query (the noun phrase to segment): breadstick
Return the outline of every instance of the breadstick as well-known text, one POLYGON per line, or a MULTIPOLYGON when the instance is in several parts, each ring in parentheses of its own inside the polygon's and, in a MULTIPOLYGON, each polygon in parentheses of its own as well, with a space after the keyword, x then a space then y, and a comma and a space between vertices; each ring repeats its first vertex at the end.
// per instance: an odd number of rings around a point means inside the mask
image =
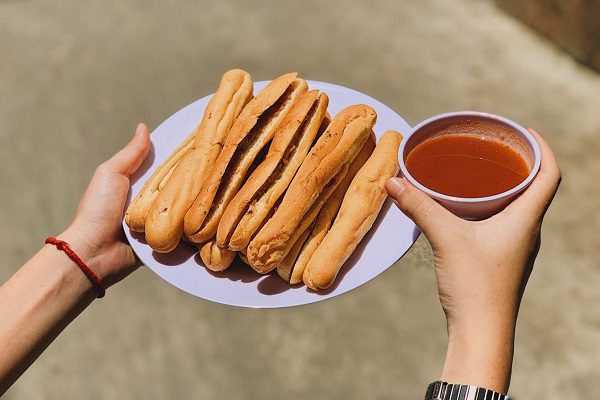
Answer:
POLYGON ((284 258, 293 244, 289 241, 297 230, 303 219, 329 182, 344 168, 348 168, 348 164, 356 155, 367 139, 372 129, 376 119, 376 114, 373 109, 365 105, 355 105, 342 110, 333 120, 304 161, 290 185, 284 197, 281 205, 269 221, 259 231, 248 246, 247 257, 253 268, 260 273, 267 273, 276 267, 284 258))
POLYGON ((191 148, 196 134, 192 132, 171 154, 153 173, 143 186, 134 199, 132 200, 125 213, 125 221, 131 230, 137 232, 144 232, 146 219, 150 209, 157 197, 159 193, 171 176, 173 171, 181 159, 191 148))
POLYGON ((338 214, 331 228, 313 254, 305 269, 303 276, 304 283, 313 290, 325 289, 331 286, 340 269, 372 226, 386 198, 384 183, 391 177, 397 175, 399 169, 398 158, 398 149, 403 136, 396 131, 387 131, 382 137, 371 156, 354 178, 345 195, 338 214))
POLYGON ((219 222, 225 209, 242 184, 251 165, 261 150, 269 143, 280 123, 302 93, 306 91, 307 85, 303 79, 296 79, 297 73, 291 73, 279 77, 268 84, 244 109, 233 126, 221 153, 216 162, 210 178, 205 185, 187 213, 184 222, 184 231, 186 236, 195 243, 201 243, 210 239, 216 234, 219 222))
POLYGON ((248 246, 251 238, 256 233, 269 212, 286 188, 309 151, 325 116, 328 100, 328 96, 315 90, 307 92, 302 95, 281 124, 282 128, 276 133, 265 160, 260 164, 226 208, 219 224, 216 239, 219 246, 228 248, 232 250, 239 250, 248 246))
MULTIPOLYGON (((296 241, 293 245, 288 253, 285 257, 277 267, 277 272, 279 276, 287 282, 291 283, 291 277, 293 273, 296 260, 314 226, 316 221, 314 221, 311 225, 301 233, 296 241)), ((301 280, 295 283, 303 282, 301 280)))
POLYGON ((312 229, 305 235, 300 244, 296 243, 288 255, 278 267, 278 274, 292 284, 301 283, 305 267, 314 252, 330 228, 337 214, 345 194, 355 176, 371 155, 375 147, 375 136, 372 132, 370 137, 350 165, 346 174, 338 186, 320 210, 312 229))
POLYGON ((221 248, 216 244, 214 240, 211 240, 200 246, 199 253, 204 265, 209 269, 216 272, 224 271, 230 266, 236 256, 236 252, 221 248))
MULTIPOLYGON (((306 240, 315 227, 316 220, 323 208, 329 201, 332 196, 337 193, 339 188, 346 179, 358 155, 353 160, 343 165, 337 175, 329 181, 305 215, 295 231, 293 232, 285 246, 281 251, 283 259, 277 264, 277 272, 283 279, 291 283, 290 280, 295 261, 306 240)), ((374 135, 372 134, 367 142, 371 143, 374 139, 374 135)), ((301 278, 294 283, 302 282, 301 278)), ((363 148, 368 145, 366 142, 363 148)), ((361 148, 358 154, 362 152, 361 148)))
POLYGON ((164 187, 160 191, 148 214, 146 225, 146 239, 149 245, 157 252, 169 252, 175 248, 179 242, 183 231, 184 216, 198 195, 203 184, 209 176, 213 164, 219 155, 224 142, 234 122, 251 97, 253 87, 250 75, 241 70, 231 70, 224 74, 219 87, 208 104, 201 122, 195 130, 195 138, 193 146, 182 158, 164 187))
POLYGON ((245 264, 250 265, 247 259, 246 254, 246 249, 242 249, 237 253, 239 257, 245 264))
MULTIPOLYGON (((299 241, 303 241, 307 238, 301 239, 305 232, 309 234, 319 213, 322 208, 337 189, 339 185, 344 179, 350 166, 350 162, 344 164, 336 176, 330 180, 321 192, 317 199, 306 213, 297 228, 291 234, 290 238, 280 250, 278 257, 282 260, 275 263, 277 268, 282 268, 282 271, 291 270, 292 265, 288 268, 286 264, 293 261, 290 255, 294 250, 299 241)), ((284 273, 279 275, 283 277, 288 273, 284 273)), ((300 247, 298 251, 302 248, 300 247)))

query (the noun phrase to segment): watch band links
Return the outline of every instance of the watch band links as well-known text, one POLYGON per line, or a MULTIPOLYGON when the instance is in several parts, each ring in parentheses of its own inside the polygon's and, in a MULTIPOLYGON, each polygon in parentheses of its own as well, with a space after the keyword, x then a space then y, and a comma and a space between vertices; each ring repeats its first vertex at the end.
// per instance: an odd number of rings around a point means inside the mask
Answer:
POLYGON ((443 381, 436 381, 429 385, 426 393, 425 400, 511 400, 508 396, 491 390, 476 386, 470 385, 451 384, 443 381))

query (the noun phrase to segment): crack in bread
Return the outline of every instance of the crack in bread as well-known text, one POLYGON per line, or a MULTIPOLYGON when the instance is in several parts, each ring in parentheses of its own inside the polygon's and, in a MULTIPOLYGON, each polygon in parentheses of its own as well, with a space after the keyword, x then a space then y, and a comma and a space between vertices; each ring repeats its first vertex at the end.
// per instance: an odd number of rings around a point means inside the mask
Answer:
POLYGON ((227 190, 231 190, 230 182, 233 177, 243 172, 243 162, 245 158, 249 158, 248 153, 253 154, 258 154, 263 147, 258 139, 263 135, 267 129, 272 129, 277 117, 281 114, 285 107, 291 101, 290 97, 295 88, 291 84, 284 94, 278 101, 259 117, 257 123, 247 136, 239 144, 226 168, 220 183, 212 205, 206 219, 212 218, 223 198, 227 190))
POLYGON ((219 87, 208 103, 201 121, 194 131, 194 140, 192 148, 182 157, 177 166, 158 194, 148 213, 145 228, 146 241, 155 251, 163 253, 172 251, 180 241, 183 231, 184 216, 200 192, 211 171, 213 164, 221 152, 222 147, 220 143, 224 142, 236 119, 252 96, 253 85, 249 74, 241 70, 230 70, 224 74, 219 87))
POLYGON ((288 275, 287 281, 292 284, 297 284, 302 282, 304 270, 310 258, 330 228, 337 214, 346 193, 352 181, 360 169, 366 162, 374 150, 376 141, 374 133, 372 131, 369 138, 366 142, 350 165, 346 174, 335 190, 320 210, 317 217, 305 239, 301 248, 296 251, 292 260, 289 255, 295 250, 293 249, 278 267, 278 273, 280 268, 284 268, 285 272, 279 276, 288 275))
POLYGON ((320 193, 317 199, 306 213, 297 227, 292 233, 287 242, 278 251, 276 256, 270 259, 274 266, 268 266, 267 268, 275 269, 279 267, 283 261, 289 254, 292 249, 302 235, 315 221, 322 208, 336 191, 340 184, 344 181, 350 166, 357 154, 355 152, 344 166, 343 164, 337 174, 328 182, 320 193))
POLYGON ((228 248, 232 250, 238 250, 246 247, 263 222, 273 206, 285 191, 297 170, 306 156, 318 132, 324 118, 328 100, 327 96, 322 93, 318 96, 318 91, 311 91, 302 95, 298 102, 288 114, 282 123, 282 127, 275 135, 268 154, 263 163, 257 168, 227 207, 220 222, 217 233, 217 242, 219 246, 228 248))
POLYGON ((305 80, 296 77, 295 72, 281 76, 269 83, 246 107, 242 112, 235 123, 220 155, 216 162, 212 176, 186 214, 184 221, 184 233, 192 242, 201 243, 210 239, 216 234, 219 222, 225 209, 243 182, 253 162, 262 149, 270 142, 278 126, 297 99, 308 88, 305 80))
POLYGON ((266 273, 275 268, 288 252, 293 243, 289 243, 294 235, 298 235, 297 230, 307 213, 318 199, 331 180, 344 168, 348 168, 351 161, 358 153, 367 139, 376 121, 376 114, 373 109, 365 105, 355 105, 342 110, 334 119, 304 161, 289 187, 278 210, 274 215, 259 231, 249 244, 247 256, 253 268, 260 273, 266 273))
MULTIPOLYGON (((316 219, 322 208, 337 189, 346 176, 351 162, 347 162, 340 170, 335 177, 330 180, 325 186, 317 199, 306 213, 298 226, 291 235, 289 239, 279 251, 277 257, 281 260, 274 259, 272 261, 279 274, 283 278, 284 274, 279 273, 280 267, 284 272, 288 267, 288 262, 290 270, 293 266, 293 261, 296 259, 297 251, 295 256, 289 254, 294 252, 299 241, 303 242, 310 232, 316 221, 316 219)), ((297 248, 298 253, 302 247, 297 248)))

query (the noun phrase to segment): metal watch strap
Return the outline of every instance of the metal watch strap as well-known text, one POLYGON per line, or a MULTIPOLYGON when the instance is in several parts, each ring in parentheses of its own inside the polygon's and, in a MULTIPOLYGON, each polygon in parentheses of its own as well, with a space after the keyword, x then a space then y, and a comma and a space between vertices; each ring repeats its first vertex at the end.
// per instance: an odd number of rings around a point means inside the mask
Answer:
POLYGON ((471 385, 452 384, 442 381, 437 381, 430 384, 427 389, 425 400, 510 400, 509 396, 487 389, 471 385))

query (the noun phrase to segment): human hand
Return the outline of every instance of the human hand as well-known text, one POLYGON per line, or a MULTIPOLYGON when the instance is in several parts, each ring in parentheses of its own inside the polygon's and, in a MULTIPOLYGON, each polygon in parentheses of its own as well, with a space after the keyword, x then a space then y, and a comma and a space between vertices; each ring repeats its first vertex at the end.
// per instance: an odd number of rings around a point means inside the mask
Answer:
POLYGON ((116 154, 97 168, 80 202, 73 223, 58 237, 68 242, 79 256, 102 280, 106 287, 113 285, 135 270, 140 264, 130 246, 126 243, 121 223, 123 218, 125 204, 130 185, 130 177, 139 167, 146 157, 150 148, 150 141, 148 127, 144 124, 139 124, 132 140, 116 154))
POLYGON ((501 391, 508 389, 514 339, 514 329, 521 298, 539 248, 542 219, 556 192, 561 179, 560 171, 553 154, 545 140, 531 128, 531 131, 540 145, 542 157, 540 170, 530 186, 515 200, 501 212, 488 219, 480 221, 467 221, 453 215, 432 199, 403 179, 393 178, 386 183, 386 189, 398 207, 417 224, 429 241, 432 248, 440 301, 447 318, 449 341, 449 350, 442 378, 449 381, 463 379, 458 383, 470 383, 501 391), (470 364, 478 365, 475 372, 470 364), (508 374, 501 374, 500 370, 507 370, 508 374), (486 364, 492 367, 487 371, 486 364))

